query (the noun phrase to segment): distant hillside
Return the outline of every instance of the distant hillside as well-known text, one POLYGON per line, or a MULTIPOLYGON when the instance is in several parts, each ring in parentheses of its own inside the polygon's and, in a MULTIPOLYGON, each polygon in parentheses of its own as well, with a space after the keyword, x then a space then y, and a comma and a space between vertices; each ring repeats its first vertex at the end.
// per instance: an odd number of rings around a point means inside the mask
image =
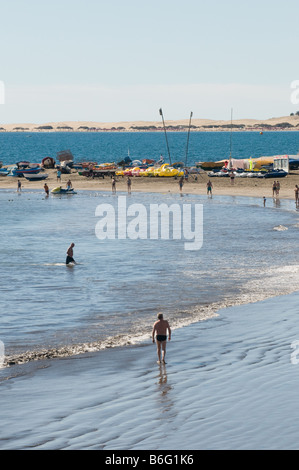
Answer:
MULTIPOLYGON (((104 122, 68 121, 66 122, 52 122, 40 124, 36 124, 30 123, 0 124, 0 132, 98 132, 113 131, 118 132, 159 131, 163 131, 162 121, 141 121, 119 122, 104 122)), ((253 131, 258 130, 299 130, 299 116, 296 115, 292 116, 287 116, 272 118, 266 120, 244 119, 233 120, 231 127, 231 122, 222 120, 198 119, 194 118, 191 122, 191 127, 192 131, 227 131, 228 129, 253 131)), ((186 131, 189 127, 189 119, 181 120, 169 120, 165 122, 167 130, 172 131, 186 131)))

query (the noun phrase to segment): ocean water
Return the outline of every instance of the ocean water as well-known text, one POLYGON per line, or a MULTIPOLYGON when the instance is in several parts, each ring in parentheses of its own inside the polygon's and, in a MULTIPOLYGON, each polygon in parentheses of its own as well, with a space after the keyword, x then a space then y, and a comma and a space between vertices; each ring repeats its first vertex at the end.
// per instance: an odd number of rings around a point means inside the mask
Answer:
MULTIPOLYGON (((81 133, 69 132, 47 133, 28 133, 0 133, 0 160, 5 164, 14 164, 19 161, 24 160, 39 164, 44 157, 49 156, 56 158, 57 152, 68 149, 72 151, 76 162, 87 161, 95 161, 99 163, 108 162, 119 162, 129 154, 132 159, 138 159, 149 158, 158 160, 162 154, 166 162, 170 162, 164 132, 158 132, 134 133, 130 132, 110 133, 81 133)), ((262 136, 257 132, 238 132, 232 133, 232 158, 257 158, 263 156, 269 156, 281 154, 297 154, 299 150, 299 139, 298 132, 264 132, 262 136)), ((188 146, 187 165, 193 165, 198 161, 215 161, 228 158, 230 153, 230 132, 191 132, 188 146)), ((186 161, 187 132, 167 132, 171 162, 186 161)))
POLYGON ((299 232, 299 216, 292 201, 281 201, 279 205, 269 199, 265 208, 259 199, 242 197, 214 197, 210 200, 205 196, 132 193, 127 199, 127 205, 140 204, 148 210, 150 204, 176 204, 181 208, 185 205, 203 204, 203 244, 201 250, 185 251, 183 239, 113 239, 99 240, 94 231, 99 218, 95 215, 97 206, 106 203, 117 210, 119 196, 104 192, 84 191, 69 197, 46 196, 41 191, 28 190, 18 193, 14 190, 0 190, 1 250, 0 277, 0 303, 1 319, 0 340, 4 343, 7 363, 12 365, 44 358, 71 356, 84 352, 138 343, 150 337, 152 325, 158 311, 162 311, 174 329, 213 317, 221 307, 248 303, 299 290, 299 256, 295 247, 299 232), (78 264, 70 268, 65 265, 66 251, 71 242, 75 243, 74 257, 78 264))

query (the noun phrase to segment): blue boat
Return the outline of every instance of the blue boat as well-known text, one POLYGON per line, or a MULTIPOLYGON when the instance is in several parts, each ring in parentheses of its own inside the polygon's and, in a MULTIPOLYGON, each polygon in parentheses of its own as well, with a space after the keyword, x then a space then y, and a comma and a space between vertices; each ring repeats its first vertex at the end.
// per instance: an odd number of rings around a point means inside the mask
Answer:
POLYGON ((48 178, 48 174, 44 173, 39 173, 37 174, 24 174, 24 177, 29 181, 40 181, 44 180, 48 178))
POLYGON ((282 170, 271 170, 264 174, 264 178, 279 178, 287 176, 289 174, 286 171, 282 170))

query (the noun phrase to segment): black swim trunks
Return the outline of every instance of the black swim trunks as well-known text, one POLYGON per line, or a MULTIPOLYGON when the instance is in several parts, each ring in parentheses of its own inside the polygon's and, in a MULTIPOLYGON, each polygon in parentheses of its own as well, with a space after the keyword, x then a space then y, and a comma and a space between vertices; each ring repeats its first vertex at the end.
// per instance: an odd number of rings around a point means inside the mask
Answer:
POLYGON ((69 256, 67 256, 66 261, 66 265, 67 265, 72 262, 73 264, 75 262, 73 258, 69 256))
POLYGON ((168 336, 162 335, 157 335, 156 340, 157 338, 157 341, 161 342, 166 341, 167 337, 168 336))

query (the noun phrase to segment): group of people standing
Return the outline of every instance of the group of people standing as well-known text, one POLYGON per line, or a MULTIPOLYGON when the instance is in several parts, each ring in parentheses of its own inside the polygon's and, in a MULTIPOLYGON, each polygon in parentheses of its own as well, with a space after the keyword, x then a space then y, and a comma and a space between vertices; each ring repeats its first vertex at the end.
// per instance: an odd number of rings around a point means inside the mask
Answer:
MULTIPOLYGON (((115 194, 116 192, 116 180, 115 176, 112 176, 112 181, 111 179, 112 185, 112 193, 115 194)), ((128 194, 131 194, 131 190, 132 182, 129 176, 128 176, 127 180, 127 184, 128 194)))

